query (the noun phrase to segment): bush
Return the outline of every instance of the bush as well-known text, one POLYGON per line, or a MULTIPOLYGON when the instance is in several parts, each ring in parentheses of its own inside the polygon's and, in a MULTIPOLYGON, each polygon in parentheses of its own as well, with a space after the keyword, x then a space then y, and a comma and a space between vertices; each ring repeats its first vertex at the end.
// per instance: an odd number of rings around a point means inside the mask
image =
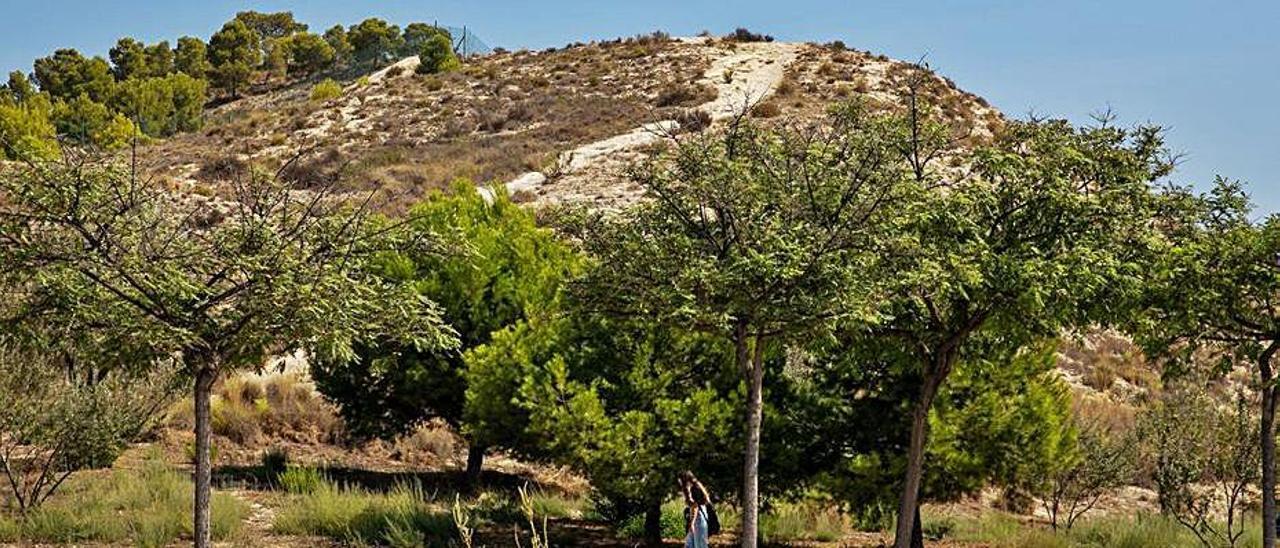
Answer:
POLYGON ((689 132, 700 132, 709 127, 712 123, 712 119, 709 113, 700 109, 688 109, 681 112, 676 118, 681 130, 689 132))
POLYGON ((676 84, 668 84, 660 91, 654 101, 654 105, 658 107, 665 107, 683 105, 695 101, 699 96, 698 90, 692 86, 676 84))
POLYGON ((338 98, 342 95, 342 88, 337 82, 330 78, 326 79, 316 84, 313 88, 310 95, 310 101, 323 102, 338 98))
POLYGON ((50 120, 51 107, 47 99, 39 97, 17 104, 10 104, 0 101, 0 159, 50 159, 56 157, 60 150, 57 141, 56 129, 50 120))
POLYGON ((155 412, 167 403, 173 383, 166 370, 144 377, 131 377, 122 373, 108 374, 96 382, 84 381, 79 375, 98 375, 98 371, 71 371, 70 380, 65 365, 41 354, 13 349, 0 340, 0 449, 0 468, 4 477, 3 488, 21 511, 28 511, 38 507, 53 495, 63 481, 77 470, 109 467, 128 444, 141 433, 155 412))
POLYGON ((771 118, 779 116, 782 113, 780 108, 775 102, 761 102, 752 107, 751 112, 752 116, 759 118, 771 118))
POLYGON ((242 375, 228 378, 217 391, 212 407, 212 427, 214 433, 242 445, 253 446, 267 439, 308 443, 326 443, 338 441, 342 438, 342 423, 333 407, 316 394, 312 386, 297 375, 291 373, 270 376, 263 378, 252 375, 242 375))
POLYGON ((731 34, 727 36, 727 39, 737 42, 774 42, 774 37, 767 35, 752 32, 745 28, 739 27, 731 34))
POLYGON ((424 41, 418 54, 420 63, 416 71, 421 74, 436 74, 456 70, 462 65, 453 50, 451 41, 446 35, 436 34, 430 38, 424 41))
POLYGON ((271 482, 278 483, 281 477, 288 469, 288 455, 285 449, 278 447, 274 447, 263 453, 261 465, 263 473, 271 482))
MULTIPOLYGON (((663 504, 660 521, 663 538, 681 538, 685 535, 684 512, 685 504, 679 500, 672 500, 663 504)), ((629 517, 618 526, 617 531, 619 535, 628 538, 642 538, 644 534, 644 523, 645 519, 643 513, 629 517)), ((720 512, 721 523, 726 523, 724 514, 720 512)))

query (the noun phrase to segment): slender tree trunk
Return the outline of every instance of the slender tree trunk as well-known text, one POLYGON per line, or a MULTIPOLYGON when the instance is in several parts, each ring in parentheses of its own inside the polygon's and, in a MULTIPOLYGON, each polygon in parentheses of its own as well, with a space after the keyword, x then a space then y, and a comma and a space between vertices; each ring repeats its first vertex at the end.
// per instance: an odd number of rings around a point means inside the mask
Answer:
POLYGON ((926 444, 928 437, 928 415, 932 402, 951 365, 942 358, 928 365, 922 384, 920 396, 913 411, 907 466, 897 519, 894 548, 911 548, 918 518, 919 492, 922 479, 926 444))
POLYGON ((759 497, 758 481, 762 415, 763 363, 763 342, 760 337, 756 337, 754 353, 749 350, 749 338, 744 327, 739 327, 735 339, 738 362, 746 376, 748 387, 748 398, 746 414, 746 431, 747 435, 743 474, 741 547, 746 548, 756 548, 759 534, 758 519, 759 497))
POLYGON ((216 377, 216 368, 205 366, 199 369, 196 375, 194 390, 195 410, 195 436, 194 505, 193 509, 194 519, 194 547, 199 548, 208 548, 211 544, 211 423, 210 404, 212 388, 216 377))
POLYGON ((467 462, 465 476, 466 482, 468 487, 473 488, 479 486, 482 475, 484 458, 487 447, 475 443, 471 443, 468 448, 467 462))
POLYGON ((1280 342, 1272 342, 1259 357, 1260 390, 1262 395, 1261 424, 1260 434, 1261 442, 1262 476, 1261 480, 1263 541, 1263 548, 1276 548, 1276 521, 1277 513, 1275 497, 1276 480, 1275 445, 1275 429, 1276 391, 1274 375, 1271 362, 1280 342))
POLYGON ((644 539, 647 546, 656 547, 662 545, 661 506, 661 500, 648 503, 645 513, 644 532, 644 539))

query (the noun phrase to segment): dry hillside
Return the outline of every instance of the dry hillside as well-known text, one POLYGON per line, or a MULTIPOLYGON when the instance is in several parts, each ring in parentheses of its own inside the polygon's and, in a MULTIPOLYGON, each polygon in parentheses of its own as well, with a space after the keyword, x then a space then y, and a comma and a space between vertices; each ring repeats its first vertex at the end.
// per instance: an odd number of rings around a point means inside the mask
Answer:
MULTIPOLYGON (((211 109, 204 130, 158 143, 143 155, 155 161, 154 173, 202 194, 216 193, 220 183, 250 163, 283 168, 282 175, 302 188, 318 177, 337 176, 349 189, 388 189, 387 210, 395 212, 432 189, 446 188, 456 177, 484 183, 505 182, 520 201, 585 201, 606 207, 626 202, 638 194, 619 172, 635 154, 677 131, 695 131, 748 108, 761 119, 820 120, 833 102, 858 96, 888 105, 901 93, 913 65, 836 45, 825 45, 704 38, 674 38, 658 34, 537 51, 502 52, 470 59, 463 70, 440 76, 418 76, 414 57, 346 85, 341 97, 321 102, 309 98, 312 81, 211 109)), ((1000 122, 1000 115, 980 98, 957 89, 949 80, 931 74, 925 88, 935 106, 949 118, 970 124, 978 137, 1000 122)))

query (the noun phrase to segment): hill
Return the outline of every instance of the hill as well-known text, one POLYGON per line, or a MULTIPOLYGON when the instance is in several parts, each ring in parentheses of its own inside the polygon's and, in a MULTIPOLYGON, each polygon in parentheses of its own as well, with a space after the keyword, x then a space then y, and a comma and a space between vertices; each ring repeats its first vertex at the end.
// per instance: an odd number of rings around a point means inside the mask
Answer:
MULTIPOLYGON (((900 94, 914 65, 842 46, 709 38, 675 38, 659 34, 537 51, 499 52, 471 58, 460 71, 439 75, 416 75, 417 58, 411 57, 345 85, 341 97, 323 102, 310 99, 311 81, 211 109, 203 130, 169 139, 144 152, 157 174, 207 194, 247 162, 278 168, 298 156, 281 174, 301 187, 317 177, 336 176, 351 190, 381 188, 395 196, 384 205, 392 212, 459 177, 482 183, 506 182, 518 200, 544 202, 585 201, 610 208, 635 198, 638 190, 628 185, 620 170, 637 153, 675 131, 696 131, 747 109, 754 117, 818 122, 834 102, 857 97, 888 105, 900 94)), ((983 99, 956 88, 950 81, 930 73, 927 90, 931 100, 949 119, 967 121, 981 136, 1002 119, 983 99)))

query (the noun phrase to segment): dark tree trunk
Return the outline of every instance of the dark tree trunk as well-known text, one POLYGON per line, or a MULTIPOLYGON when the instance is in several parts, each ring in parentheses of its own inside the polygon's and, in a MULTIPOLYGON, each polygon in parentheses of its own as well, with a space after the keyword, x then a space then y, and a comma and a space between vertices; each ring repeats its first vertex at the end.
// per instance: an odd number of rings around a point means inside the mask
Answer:
POLYGON ((1263 541, 1263 548, 1276 548, 1276 512, 1275 489, 1276 485, 1275 436, 1276 386, 1271 361, 1280 343, 1272 342, 1259 357, 1260 388, 1262 400, 1260 436, 1261 440, 1262 476, 1261 480, 1263 541))
POLYGON ((660 501, 656 501, 648 504, 645 511, 644 532, 644 539, 647 546, 654 547, 661 546, 663 540, 662 536, 661 515, 662 510, 660 501))
POLYGON ((756 337, 754 353, 751 353, 750 340, 744 326, 739 328, 735 336, 735 342, 738 362, 745 376, 748 387, 748 399, 746 413, 746 428, 747 436, 745 452, 742 494, 742 514, 741 547, 746 548, 756 548, 759 534, 758 519, 759 497, 758 483, 762 414, 763 364, 763 342, 760 337, 756 337))
POLYGON ((211 544, 211 426, 210 403, 212 388, 216 378, 216 369, 207 366, 199 369, 196 375, 194 390, 195 412, 195 426, 194 515, 193 539, 195 548, 208 548, 211 544))
POLYGON ((920 506, 918 502, 914 514, 914 522, 912 540, 912 548, 924 548, 922 525, 922 521, 920 513, 920 506))
POLYGON ((912 548, 918 520, 919 491, 922 479, 926 444, 928 437, 928 414, 932 403, 951 366, 951 358, 944 353, 942 357, 927 364, 919 398, 913 410, 907 465, 897 519, 894 548, 912 548))
POLYGON ((482 476, 484 459, 487 448, 474 443, 469 446, 465 476, 466 483, 469 488, 475 488, 479 486, 482 476))

